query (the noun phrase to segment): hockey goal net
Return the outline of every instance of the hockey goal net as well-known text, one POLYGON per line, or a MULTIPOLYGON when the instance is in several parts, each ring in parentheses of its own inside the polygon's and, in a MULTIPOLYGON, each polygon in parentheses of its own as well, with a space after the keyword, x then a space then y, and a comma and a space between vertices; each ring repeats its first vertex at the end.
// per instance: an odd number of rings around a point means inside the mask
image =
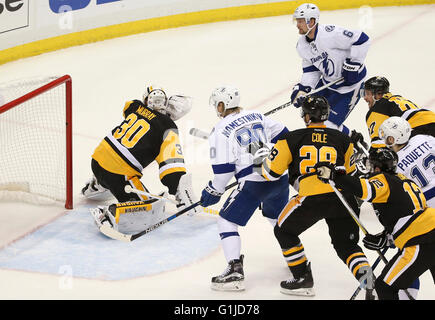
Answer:
POLYGON ((19 80, 0 84, 0 200, 7 201, 20 201, 41 204, 64 202, 67 209, 73 208, 72 186, 72 81, 69 75, 59 77, 49 77, 19 80))

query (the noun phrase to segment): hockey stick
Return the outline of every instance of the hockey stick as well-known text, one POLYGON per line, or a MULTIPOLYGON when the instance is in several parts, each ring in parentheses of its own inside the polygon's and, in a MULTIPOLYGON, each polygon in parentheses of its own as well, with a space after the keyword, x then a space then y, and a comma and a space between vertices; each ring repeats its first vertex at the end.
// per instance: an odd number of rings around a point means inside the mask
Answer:
POLYGON ((149 193, 141 190, 136 189, 129 185, 126 185, 124 189, 126 193, 135 193, 140 195, 144 195, 151 198, 159 199, 170 202, 174 204, 178 204, 178 202, 174 200, 163 196, 155 195, 149 193))
MULTIPOLYGON (((345 78, 341 77, 333 81, 306 94, 305 96, 309 96, 319 92, 341 81, 345 78)), ((265 113, 264 115, 267 116, 276 112, 287 107, 288 107, 293 104, 291 101, 290 101, 271 110, 265 113)))
MULTIPOLYGON (((191 205, 172 215, 165 219, 153 225, 138 233, 134 234, 124 234, 116 230, 112 227, 104 223, 100 228, 100 232, 113 239, 118 240, 125 242, 130 242, 156 229, 172 220, 189 211, 199 205, 200 205, 200 201, 199 201, 191 205)), ((230 189, 238 184, 237 181, 225 187, 225 191, 230 189)))
MULTIPOLYGON (((360 228, 364 234, 365 235, 369 234, 367 230, 363 225, 358 217, 354 211, 341 193, 341 192, 336 189, 335 184, 334 182, 330 180, 329 183, 336 194, 340 200, 346 208, 356 223, 360 228)), ((384 263, 387 265, 388 261, 385 257, 380 250, 376 250, 384 263)))
MULTIPOLYGON (((306 94, 306 96, 312 95, 321 91, 343 80, 343 76, 333 81, 306 94)), ((196 137, 204 139, 208 139, 209 135, 209 134, 199 129, 195 128, 191 128, 189 132, 189 134, 190 134, 196 137)), ((275 108, 263 114, 266 116, 270 115, 293 104, 291 101, 290 101, 275 108)))
MULTIPOLYGON (((355 300, 356 297, 363 288, 363 284, 361 283, 353 294, 350 300, 355 300)), ((381 256, 378 256, 378 257, 375 261, 372 266, 372 271, 374 271, 374 270, 377 266, 381 260, 381 256)), ((390 248, 386 247, 385 247, 382 252, 385 256, 386 251, 390 248)))
POLYGON ((358 146, 363 152, 367 157, 369 157, 369 153, 361 143, 361 142, 358 141, 357 144, 358 146))
MULTIPOLYGON (((367 229, 365 228, 358 217, 350 206, 347 202, 343 195, 336 189, 335 184, 334 182, 330 180, 329 183, 340 200, 346 208, 354 220, 360 228, 364 234, 365 235, 369 234, 368 233, 367 229)), ((388 261, 385 256, 380 250, 376 250, 376 251, 383 262, 387 265, 388 261)), ((410 300, 415 300, 408 291, 408 290, 404 289, 404 291, 410 300)))

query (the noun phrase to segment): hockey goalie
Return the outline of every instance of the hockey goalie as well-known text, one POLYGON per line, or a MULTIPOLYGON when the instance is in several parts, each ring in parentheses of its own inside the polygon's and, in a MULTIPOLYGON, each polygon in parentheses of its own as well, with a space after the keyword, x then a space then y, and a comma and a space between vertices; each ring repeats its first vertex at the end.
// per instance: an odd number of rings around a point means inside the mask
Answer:
MULTIPOLYGON (((116 198, 118 203, 108 207, 99 207, 92 210, 92 214, 99 228, 105 223, 128 232, 133 232, 135 228, 140 228, 153 222, 153 218, 165 216, 165 203, 170 195, 175 202, 179 210, 198 202, 192 190, 191 175, 187 173, 177 125, 174 123, 189 112, 191 108, 191 98, 186 96, 173 95, 168 98, 165 91, 160 87, 148 86, 141 100, 133 100, 126 103, 123 110, 123 121, 104 137, 93 153, 91 161, 91 166, 93 177, 82 190, 83 197, 96 200, 107 194, 116 198), (143 170, 154 161, 159 165, 159 180, 168 190, 168 195, 153 196, 141 181, 143 170), (134 192, 127 191, 126 186, 131 188, 134 192)), ((199 208, 193 207, 188 214, 199 212, 199 208)))

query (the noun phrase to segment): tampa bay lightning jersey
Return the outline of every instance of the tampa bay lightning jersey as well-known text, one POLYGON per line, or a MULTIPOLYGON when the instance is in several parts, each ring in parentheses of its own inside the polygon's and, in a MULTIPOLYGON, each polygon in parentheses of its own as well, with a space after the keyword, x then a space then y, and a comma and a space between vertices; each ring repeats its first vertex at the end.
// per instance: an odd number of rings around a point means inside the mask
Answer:
POLYGON ((280 135, 288 131, 284 125, 266 116, 259 112, 242 110, 238 113, 231 113, 217 123, 209 136, 210 152, 210 157, 214 176, 213 187, 220 192, 224 191, 227 184, 232 177, 235 177, 239 182, 244 180, 257 181, 266 181, 263 177, 254 171, 254 156, 256 151, 263 147, 272 146, 280 135))
MULTIPOLYGON (((348 58, 355 62, 361 63, 362 67, 358 70, 359 80, 363 80, 367 73, 366 67, 363 65, 370 45, 369 37, 363 31, 346 29, 342 27, 334 25, 324 25, 318 24, 314 39, 310 40, 305 36, 301 36, 297 43, 297 51, 303 60, 302 63, 303 73, 300 84, 314 88, 321 78, 324 85, 341 77, 344 61, 348 58)), ((350 86, 344 86, 339 83, 329 87, 341 93, 350 92, 360 85, 360 81, 350 86)))
POLYGON ((415 181, 421 188, 425 196, 426 200, 431 207, 435 207, 435 138, 428 135, 417 135, 410 138, 407 145, 397 152, 399 159, 397 167, 397 172, 403 174, 407 177, 415 181))

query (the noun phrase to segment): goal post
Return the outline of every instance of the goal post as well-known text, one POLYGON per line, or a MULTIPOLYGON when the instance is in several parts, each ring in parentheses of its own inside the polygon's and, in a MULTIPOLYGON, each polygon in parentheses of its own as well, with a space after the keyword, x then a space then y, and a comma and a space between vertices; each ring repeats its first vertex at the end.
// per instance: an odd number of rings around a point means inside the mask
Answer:
POLYGON ((72 79, 68 74, 60 77, 50 77, 18 80, 0 84, 0 199, 7 200, 19 200, 34 203, 64 202, 67 209, 73 209, 72 142, 72 79))

